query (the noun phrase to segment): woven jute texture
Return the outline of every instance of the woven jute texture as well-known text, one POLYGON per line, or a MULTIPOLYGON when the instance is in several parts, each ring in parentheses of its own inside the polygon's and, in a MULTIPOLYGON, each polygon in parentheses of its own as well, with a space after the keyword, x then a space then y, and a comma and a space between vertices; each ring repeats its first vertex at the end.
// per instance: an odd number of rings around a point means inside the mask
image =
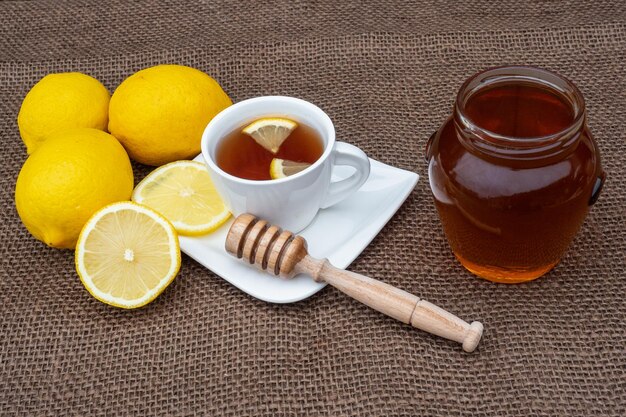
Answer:
MULTIPOLYGON (((328 416, 575 416, 626 415, 626 86, 626 3, 621 1, 522 2, 517 0, 471 2, 329 1, 198 2, 0 2, 0 240, 0 415, 36 415, 119 416, 123 415, 328 416), (136 311, 121 311, 98 302, 85 291, 74 270, 73 252, 51 249, 31 237, 18 219, 13 197, 16 178, 26 155, 15 122, 22 98, 41 77, 50 72, 81 71, 100 79, 110 91, 134 71, 160 63, 177 63, 195 67, 214 76, 235 101, 260 95, 281 94, 306 98, 323 108, 333 119, 340 139, 358 146, 373 158, 421 174, 421 180, 404 205, 349 269, 379 278, 421 296, 469 320, 482 320, 487 330, 477 352, 465 355, 458 345, 402 325, 329 288, 306 300, 292 305, 271 305, 248 296, 186 256, 178 278, 154 303, 136 311), (430 194, 424 157, 425 140, 445 120, 461 81, 483 68, 506 64, 530 64, 554 70, 576 82, 588 104, 588 120, 599 146, 609 181, 564 260, 544 278, 521 286, 496 285, 473 277, 455 261, 446 242, 430 194)), ((136 182, 150 169, 135 165, 136 182)))

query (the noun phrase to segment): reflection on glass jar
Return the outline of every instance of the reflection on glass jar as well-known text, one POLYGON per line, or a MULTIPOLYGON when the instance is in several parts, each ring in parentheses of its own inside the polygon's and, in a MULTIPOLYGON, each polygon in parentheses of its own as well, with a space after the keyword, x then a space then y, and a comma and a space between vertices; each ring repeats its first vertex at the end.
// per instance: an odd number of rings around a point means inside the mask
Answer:
POLYGON ((549 71, 530 67, 502 67, 488 70, 469 78, 459 91, 452 115, 429 140, 427 150, 430 184, 446 236, 455 255, 466 268, 478 276, 497 282, 514 283, 532 280, 546 273, 557 264, 582 224, 590 205, 595 202, 604 181, 599 152, 586 124, 586 111, 581 93, 571 82, 549 71))

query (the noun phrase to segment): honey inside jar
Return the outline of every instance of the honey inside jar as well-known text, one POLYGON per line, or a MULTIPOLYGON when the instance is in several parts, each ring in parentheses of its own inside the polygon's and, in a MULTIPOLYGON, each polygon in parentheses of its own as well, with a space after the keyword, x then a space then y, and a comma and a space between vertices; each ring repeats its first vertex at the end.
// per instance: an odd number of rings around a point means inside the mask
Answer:
POLYGON ((584 103, 579 92, 571 83, 547 71, 526 67, 508 67, 488 71, 468 80, 459 93, 453 114, 431 139, 428 150, 430 183, 443 227, 454 254, 467 269, 479 276, 493 281, 511 283, 527 281, 543 275, 558 263, 584 221, 593 194, 598 192, 603 179, 597 148, 585 124, 584 103))
POLYGON ((517 82, 518 83, 503 83, 492 86, 478 92, 469 97, 465 106, 465 113, 472 122, 486 130, 501 135, 523 139, 551 135, 559 132, 571 125, 574 120, 574 112, 571 105, 549 88, 530 84, 517 82))

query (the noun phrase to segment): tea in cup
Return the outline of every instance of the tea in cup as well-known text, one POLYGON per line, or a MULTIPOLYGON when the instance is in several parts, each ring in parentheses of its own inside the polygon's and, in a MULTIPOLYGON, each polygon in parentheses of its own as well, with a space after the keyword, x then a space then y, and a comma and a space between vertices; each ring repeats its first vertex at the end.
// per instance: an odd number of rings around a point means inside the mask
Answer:
POLYGON ((336 141, 334 126, 328 115, 315 105, 297 98, 278 96, 265 96, 242 101, 226 109, 212 119, 203 133, 201 145, 203 156, 214 184, 230 211, 236 216, 243 213, 250 213, 294 232, 299 232, 311 223, 320 208, 327 208, 345 199, 362 186, 369 176, 370 162, 364 152, 351 144, 336 141), (337 181, 331 181, 333 166, 344 165, 354 168, 354 172, 347 178, 337 181), (261 128, 289 130, 288 136, 278 135, 282 141, 278 146, 270 141, 276 137, 276 131, 263 132, 261 128), (271 136, 269 143, 263 139, 271 136), (268 119, 275 120, 269 124, 268 119))
POLYGON ((287 118, 263 118, 255 121, 243 128, 239 127, 222 139, 216 150, 216 162, 219 168, 232 175, 240 178, 254 180, 267 180, 276 179, 295 174, 311 165, 320 158, 324 151, 324 144, 320 134, 313 128, 303 123, 299 123, 287 118), (278 135, 280 143, 274 150, 270 144, 265 147, 261 144, 267 135, 271 139, 278 135), (263 129, 268 131, 264 136, 263 129), (260 127, 254 127, 254 126, 264 124, 260 127))

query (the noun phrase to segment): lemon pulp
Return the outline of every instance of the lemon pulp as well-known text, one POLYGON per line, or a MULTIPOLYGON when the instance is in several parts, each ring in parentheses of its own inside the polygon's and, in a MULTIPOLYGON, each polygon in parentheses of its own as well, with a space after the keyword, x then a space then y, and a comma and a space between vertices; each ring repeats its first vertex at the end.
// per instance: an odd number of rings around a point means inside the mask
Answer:
POLYGON ((270 177, 273 179, 278 179, 287 177, 298 173, 311 166, 312 164, 304 162, 299 162, 274 158, 270 164, 270 177))
POLYGON ((230 213, 216 190, 204 165, 193 161, 178 161, 163 166, 150 173, 135 189, 132 196, 133 201, 149 206, 160 213, 169 220, 180 234, 187 235, 196 235, 205 234, 217 229, 230 217, 230 213))
POLYGON ((164 218, 149 208, 130 202, 122 202, 110 205, 97 212, 86 224, 77 243, 75 259, 77 271, 84 286, 95 298, 107 304, 123 308, 135 308, 143 306, 156 298, 172 281, 180 269, 181 258, 177 235, 172 225, 164 218))
POLYGON ((243 128, 242 132, 252 137, 256 142, 267 150, 275 154, 277 153, 281 145, 291 133, 298 125, 295 121, 283 118, 263 118, 255 121, 243 128))

